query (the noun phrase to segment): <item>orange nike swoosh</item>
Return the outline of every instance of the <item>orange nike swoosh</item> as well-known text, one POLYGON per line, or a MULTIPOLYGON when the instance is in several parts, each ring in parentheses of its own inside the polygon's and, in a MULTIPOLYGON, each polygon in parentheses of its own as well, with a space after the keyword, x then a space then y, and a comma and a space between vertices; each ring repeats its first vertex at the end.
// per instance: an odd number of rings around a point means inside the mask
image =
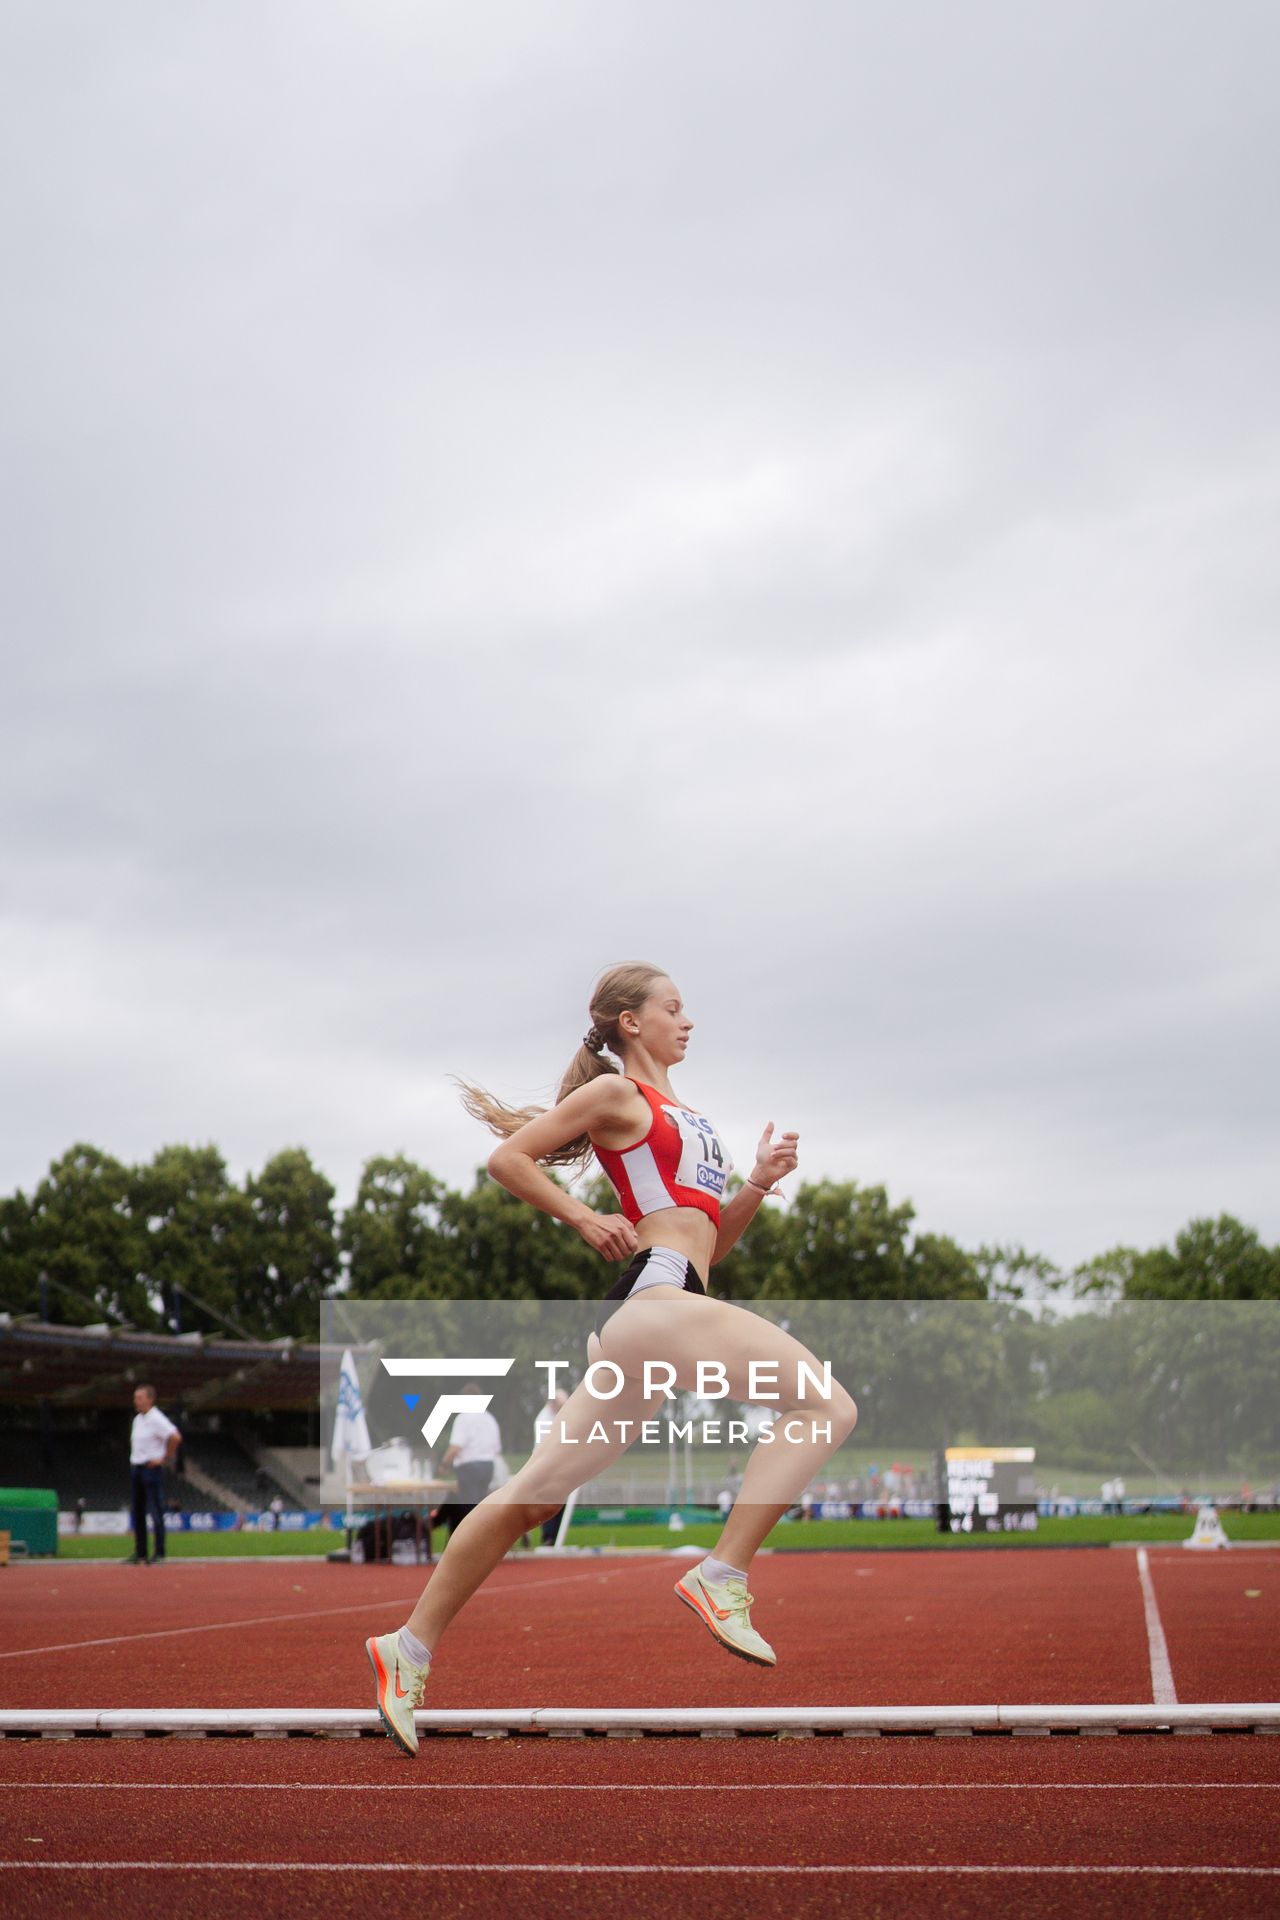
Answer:
POLYGON ((705 1615, 710 1613, 721 1619, 728 1618, 731 1610, 718 1608, 708 1597, 704 1599, 703 1595, 682 1586, 681 1591, 685 1593, 695 1607, 705 1615))
POLYGON ((408 1698, 408 1691, 401 1686, 399 1677, 398 1668, 395 1675, 395 1689, 396 1697, 401 1698, 408 1698))

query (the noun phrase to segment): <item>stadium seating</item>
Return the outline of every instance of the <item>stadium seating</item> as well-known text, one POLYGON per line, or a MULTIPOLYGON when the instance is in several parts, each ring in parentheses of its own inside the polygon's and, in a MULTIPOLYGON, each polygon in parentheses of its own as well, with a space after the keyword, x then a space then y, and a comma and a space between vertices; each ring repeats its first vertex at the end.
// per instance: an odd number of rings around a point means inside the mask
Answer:
MULTIPOLYGON (((111 1428, 56 1432, 44 1438, 36 1427, 0 1430, 0 1486, 51 1487, 57 1492, 60 1510, 72 1510, 80 1499, 89 1511, 112 1511, 129 1505, 128 1422, 122 1421, 111 1428)), ((277 1493, 292 1507, 296 1502, 227 1435, 196 1431, 187 1433, 184 1453, 250 1509, 265 1507, 277 1493)), ((180 1474, 170 1469, 165 1476, 165 1500, 176 1501, 182 1512, 228 1510, 228 1504, 191 1484, 180 1474)))
POLYGON ((186 1451, 206 1472, 251 1509, 264 1509, 277 1494, 289 1508, 297 1503, 268 1472, 258 1466, 246 1451, 228 1434, 195 1431, 189 1434, 186 1451))

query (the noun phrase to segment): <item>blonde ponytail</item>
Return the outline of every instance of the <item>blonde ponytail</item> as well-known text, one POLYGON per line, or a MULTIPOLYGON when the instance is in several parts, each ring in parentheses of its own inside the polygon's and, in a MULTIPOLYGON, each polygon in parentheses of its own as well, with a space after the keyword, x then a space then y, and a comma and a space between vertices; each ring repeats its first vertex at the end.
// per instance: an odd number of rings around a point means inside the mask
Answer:
MULTIPOLYGON (((589 1008, 591 1026, 560 1082, 554 1103, 558 1105, 577 1089, 606 1074, 618 1073, 618 1067, 600 1056, 603 1049, 622 1055, 618 1023, 622 1013, 642 1006, 658 981, 667 978, 662 970, 642 963, 613 967, 601 977, 592 994, 589 1008)), ((516 1108, 506 1106, 482 1088, 459 1080, 462 1102, 468 1113, 500 1137, 507 1138, 548 1109, 536 1106, 516 1108)), ((543 1158, 541 1164, 584 1169, 591 1156, 593 1146, 586 1132, 543 1158)))

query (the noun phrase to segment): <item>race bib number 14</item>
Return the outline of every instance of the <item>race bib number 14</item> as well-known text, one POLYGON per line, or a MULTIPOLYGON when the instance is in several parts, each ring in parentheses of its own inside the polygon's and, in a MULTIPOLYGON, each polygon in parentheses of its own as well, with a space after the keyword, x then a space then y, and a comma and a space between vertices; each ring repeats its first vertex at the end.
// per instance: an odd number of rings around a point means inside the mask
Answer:
POLYGON ((680 1132, 682 1152, 675 1178, 676 1185, 703 1190, 721 1199, 733 1161, 720 1141, 710 1120, 687 1109, 669 1107, 664 1110, 680 1132))

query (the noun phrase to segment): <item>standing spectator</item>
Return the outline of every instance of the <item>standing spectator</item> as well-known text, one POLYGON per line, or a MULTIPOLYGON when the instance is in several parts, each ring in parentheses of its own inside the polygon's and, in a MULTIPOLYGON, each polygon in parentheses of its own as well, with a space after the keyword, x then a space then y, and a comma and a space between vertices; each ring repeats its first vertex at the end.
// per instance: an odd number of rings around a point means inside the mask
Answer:
MULTIPOLYGON (((558 1387, 536 1418, 534 1433, 535 1449, 553 1428, 553 1424, 568 1401, 569 1394, 566 1388, 558 1387)), ((542 1523, 540 1534, 541 1545, 554 1546, 563 1509, 562 1505, 553 1515, 542 1523)))
POLYGON ((722 1519, 727 1518, 736 1500, 742 1484, 742 1474, 738 1467, 735 1459, 731 1456, 717 1500, 718 1511, 722 1519))
POLYGON ((127 1564, 148 1564, 147 1541, 147 1517, 150 1512, 154 1533, 154 1562, 165 1559, 165 1528, 163 1498, 163 1468, 176 1454, 183 1438, 178 1429, 157 1407, 154 1386, 142 1385, 135 1388, 133 1399, 135 1414, 132 1424, 130 1454, 132 1489, 132 1511, 135 1551, 127 1564))
POLYGON ((83 1496, 76 1498, 74 1506, 74 1530, 78 1534, 82 1531, 83 1521, 86 1510, 86 1502, 83 1496))
MULTIPOLYGON (((501 1450, 501 1436, 497 1421, 488 1410, 459 1413, 455 1418, 450 1445, 442 1462, 445 1471, 452 1465, 457 1478, 457 1500, 449 1505, 450 1533, 488 1492, 493 1477, 495 1461, 501 1450)), ((467 1382, 463 1390, 466 1394, 479 1396, 482 1390, 476 1382, 467 1382)))

